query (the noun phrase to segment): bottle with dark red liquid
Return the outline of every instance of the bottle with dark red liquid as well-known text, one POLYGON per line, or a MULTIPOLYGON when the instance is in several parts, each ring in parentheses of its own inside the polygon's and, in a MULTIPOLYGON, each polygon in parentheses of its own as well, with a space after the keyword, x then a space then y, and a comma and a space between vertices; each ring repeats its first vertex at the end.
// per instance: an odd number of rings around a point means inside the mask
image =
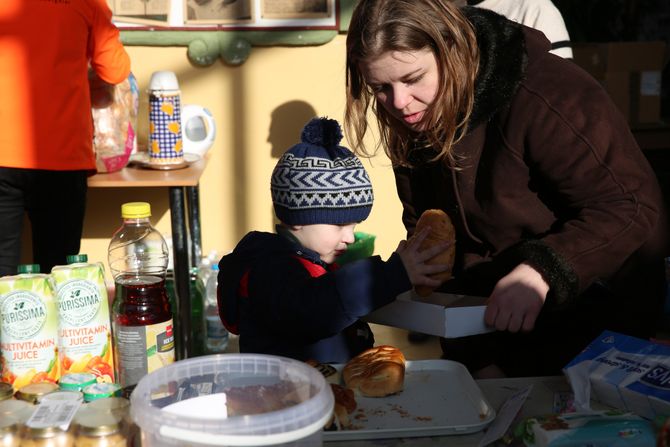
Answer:
POLYGON ((113 236, 108 249, 108 260, 115 283, 115 297, 112 307, 112 319, 116 357, 116 366, 118 381, 124 388, 135 385, 146 374, 175 361, 173 317, 165 284, 169 253, 166 243, 162 236, 151 224, 149 219, 151 215, 150 204, 143 202, 130 202, 122 205, 122 225, 113 236))

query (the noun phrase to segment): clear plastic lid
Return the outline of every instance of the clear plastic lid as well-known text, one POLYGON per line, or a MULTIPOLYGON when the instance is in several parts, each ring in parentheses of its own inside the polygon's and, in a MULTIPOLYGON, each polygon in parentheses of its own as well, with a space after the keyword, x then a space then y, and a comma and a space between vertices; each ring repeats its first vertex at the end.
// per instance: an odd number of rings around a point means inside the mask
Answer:
POLYGON ((332 414, 334 401, 331 389, 320 372, 303 362, 278 356, 254 354, 225 354, 206 356, 180 361, 157 370, 141 379, 131 396, 131 415, 136 424, 146 433, 166 443, 177 441, 215 445, 239 446, 246 445, 270 445, 292 442, 309 436, 321 430, 332 414))

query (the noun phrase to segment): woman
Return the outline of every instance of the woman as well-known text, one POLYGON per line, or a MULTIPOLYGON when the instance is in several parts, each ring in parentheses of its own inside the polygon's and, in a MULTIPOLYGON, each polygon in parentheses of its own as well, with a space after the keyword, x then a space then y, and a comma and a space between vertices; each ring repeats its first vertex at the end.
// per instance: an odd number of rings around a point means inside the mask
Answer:
POLYGON ((489 334, 442 341, 445 357, 464 362, 477 377, 560 374, 561 368, 605 328, 645 338, 654 335, 664 293, 665 212, 658 182, 622 117, 599 84, 573 63, 549 53, 551 46, 542 33, 517 24, 485 9, 453 7, 448 0, 362 0, 354 10, 347 38, 347 109, 344 121, 358 153, 372 155, 362 144, 368 129, 366 114, 371 107, 377 119, 383 148, 393 163, 398 194, 404 206, 403 221, 410 235, 423 210, 440 207, 452 217, 457 233, 456 277, 440 290, 490 296, 484 320, 497 330, 489 334))

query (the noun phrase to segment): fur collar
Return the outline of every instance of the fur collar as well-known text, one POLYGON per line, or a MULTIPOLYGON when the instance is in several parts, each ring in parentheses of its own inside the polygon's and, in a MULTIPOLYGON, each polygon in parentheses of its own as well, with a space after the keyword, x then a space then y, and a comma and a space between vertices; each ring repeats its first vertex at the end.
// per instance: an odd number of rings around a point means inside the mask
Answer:
POLYGON ((524 35, 521 26, 494 12, 480 8, 470 7, 464 7, 463 11, 475 28, 480 54, 479 72, 475 84, 475 101, 468 128, 473 131, 479 125, 489 121, 494 115, 509 104, 523 78, 527 63, 527 56, 524 35))

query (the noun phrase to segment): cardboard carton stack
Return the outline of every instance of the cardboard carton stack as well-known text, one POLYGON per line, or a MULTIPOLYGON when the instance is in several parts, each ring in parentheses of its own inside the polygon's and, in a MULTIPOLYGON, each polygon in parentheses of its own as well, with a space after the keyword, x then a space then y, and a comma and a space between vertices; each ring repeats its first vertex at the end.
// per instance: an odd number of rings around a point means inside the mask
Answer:
POLYGON ((661 73, 664 61, 665 42, 659 41, 644 42, 577 43, 573 47, 574 61, 597 79, 605 88, 631 125, 656 123, 660 121, 661 94, 661 73))

